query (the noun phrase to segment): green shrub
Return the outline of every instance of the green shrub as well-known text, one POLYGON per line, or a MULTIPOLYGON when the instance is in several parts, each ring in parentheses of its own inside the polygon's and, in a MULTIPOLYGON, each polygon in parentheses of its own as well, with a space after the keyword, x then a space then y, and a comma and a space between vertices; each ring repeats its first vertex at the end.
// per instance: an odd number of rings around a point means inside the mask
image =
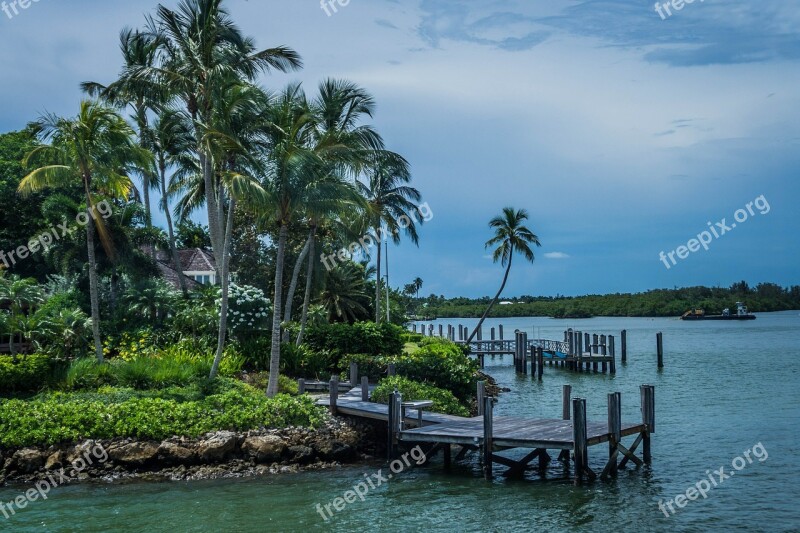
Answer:
POLYGON ((349 354, 366 354, 375 356, 383 354, 388 355, 399 355, 402 351, 404 344, 402 337, 404 331, 402 327, 387 323, 376 324, 372 322, 359 322, 352 325, 341 323, 323 325, 309 328, 305 336, 305 343, 313 350, 318 352, 327 351, 340 355, 349 354))
POLYGON ((372 402, 388 404, 390 394, 396 390, 401 393, 404 401, 410 401, 429 400, 433 401, 432 412, 468 417, 470 413, 468 408, 460 404, 458 400, 450 391, 438 388, 427 384, 414 381, 402 376, 395 376, 383 379, 372 392, 372 402))
POLYGON ((39 354, 23 355, 17 357, 16 362, 11 356, 0 356, 0 394, 35 391, 44 388, 49 381, 53 368, 52 360, 48 356, 39 354))
POLYGON ((409 342, 414 343, 418 343, 422 342, 425 337, 421 334, 415 333, 404 333, 401 338, 405 344, 409 342))
POLYGON ((396 359, 396 368, 397 374, 416 381, 427 382, 437 387, 450 391, 462 402, 468 402, 475 393, 477 381, 477 363, 466 356, 458 345, 450 341, 444 340, 437 340, 433 342, 426 342, 419 350, 396 359))
POLYGON ((292 376, 313 379, 328 379, 332 373, 338 372, 337 367, 340 355, 332 353, 328 350, 313 350, 304 344, 299 347, 293 344, 283 344, 281 351, 281 368, 283 372, 292 376))
MULTIPOLYGON (((280 374, 278 380, 278 393, 295 396, 299 394, 299 389, 298 382, 293 378, 280 374)), ((260 372, 262 373, 257 373, 245 375, 243 378, 246 383, 258 389, 265 391, 267 387, 269 379, 269 372, 260 372)))
POLYGON ((358 372, 359 376, 367 375, 371 382, 376 382, 387 375, 387 368, 389 363, 394 361, 394 358, 383 356, 376 356, 364 354, 353 354, 342 357, 339 363, 339 371, 349 376, 350 363, 355 362, 358 366, 358 372))
MULTIPOLYGON (((50 393, 29 401, 15 400, 0 400, 0 446, 14 447, 75 442, 82 439, 105 439, 129 437, 158 440, 175 436, 196 437, 211 431, 228 430, 244 431, 261 428, 280 428, 290 426, 317 427, 324 419, 324 411, 308 396, 279 395, 274 398, 267 398, 262 391, 240 382, 223 378, 217 392, 201 398, 184 401, 176 398, 178 390, 162 391, 160 396, 150 391, 142 393, 128 389, 106 389, 93 393, 50 393)), ((198 390, 193 388, 191 394, 196 395, 198 390)))

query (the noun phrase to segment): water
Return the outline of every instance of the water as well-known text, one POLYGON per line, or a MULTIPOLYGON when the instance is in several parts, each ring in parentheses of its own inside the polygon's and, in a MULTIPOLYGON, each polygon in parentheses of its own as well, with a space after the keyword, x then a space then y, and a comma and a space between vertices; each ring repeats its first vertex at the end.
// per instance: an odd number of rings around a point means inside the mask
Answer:
MULTIPOLYGON (((342 495, 365 476, 386 468, 379 464, 256 479, 178 483, 137 483, 121 485, 73 485, 54 490, 47 501, 36 501, 7 521, 0 515, 0 531, 82 532, 148 531, 152 532, 390 531, 698 531, 739 530, 800 531, 799 439, 800 405, 800 313, 761 314, 754 322, 682 322, 674 319, 602 318, 586 320, 508 319, 486 321, 486 328, 504 323, 507 338, 517 327, 542 337, 560 339, 565 328, 618 335, 623 328, 628 330, 629 361, 626 367, 618 364, 617 375, 576 374, 547 366, 542 383, 514 374, 509 356, 486 359, 487 371, 513 391, 502 396, 497 413, 556 418, 561 414, 561 384, 573 384, 573 395, 585 397, 590 419, 606 420, 606 393, 623 392, 623 420, 640 421, 638 385, 648 382, 656 386, 657 433, 653 437, 653 466, 621 471, 617 480, 573 487, 557 461, 552 462, 544 480, 534 472, 524 480, 484 481, 474 460, 460 465, 444 475, 439 457, 428 466, 406 471, 352 503, 326 523, 314 507, 342 495), (667 519, 657 505, 682 493, 722 466, 728 474, 733 460, 760 442, 769 456, 762 463, 751 453, 753 462, 696 501, 691 501, 667 519), (663 330, 666 369, 656 370, 655 333, 663 330)), ((604 466, 605 445, 589 448, 591 467, 597 472, 604 466)), ((10 501, 26 487, 0 488, 0 501, 10 501)), ((475 325, 476 320, 440 321, 444 324, 475 325)))

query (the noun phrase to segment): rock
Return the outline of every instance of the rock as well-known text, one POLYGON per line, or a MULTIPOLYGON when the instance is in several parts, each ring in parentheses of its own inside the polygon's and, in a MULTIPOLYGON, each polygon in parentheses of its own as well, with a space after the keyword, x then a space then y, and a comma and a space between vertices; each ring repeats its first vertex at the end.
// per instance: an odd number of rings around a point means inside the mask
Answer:
POLYGON ((197 454, 196 450, 179 444, 167 441, 163 441, 159 447, 158 452, 159 458, 169 463, 182 465, 195 463, 197 460, 197 454))
POLYGON ((279 461, 287 447, 283 440, 279 437, 274 435, 268 435, 264 436, 253 436, 246 438, 243 444, 242 449, 246 454, 253 458, 259 463, 269 463, 279 461))
POLYGON ((15 452, 10 460, 11 464, 6 466, 10 466, 20 473, 32 473, 38 471, 44 464, 46 457, 45 452, 42 451, 36 448, 24 448, 15 452))
POLYGON ((109 458, 115 462, 121 463, 127 465, 141 465, 150 462, 156 458, 158 454, 159 448, 155 443, 149 442, 131 442, 133 443, 112 445, 108 451, 109 458))
POLYGON ((76 445, 66 453, 66 462, 71 464, 80 459, 86 461, 86 457, 91 457, 94 462, 93 451, 96 445, 95 441, 87 440, 76 445))
POLYGON ((315 454, 314 450, 307 446, 292 446, 288 448, 288 450, 291 456, 291 462, 299 464, 308 464, 313 461, 315 454))
POLYGON ((57 451, 48 456, 44 466, 45 470, 51 470, 58 469, 64 466, 66 458, 66 454, 62 451, 57 451))
POLYGON ((234 452, 236 448, 237 436, 234 432, 223 431, 215 434, 211 437, 198 443, 198 455, 205 461, 223 461, 226 457, 234 452))
POLYGON ((315 443, 314 447, 319 455, 325 459, 336 461, 347 461, 356 455, 356 449, 349 445, 338 440, 327 440, 320 443, 315 443))

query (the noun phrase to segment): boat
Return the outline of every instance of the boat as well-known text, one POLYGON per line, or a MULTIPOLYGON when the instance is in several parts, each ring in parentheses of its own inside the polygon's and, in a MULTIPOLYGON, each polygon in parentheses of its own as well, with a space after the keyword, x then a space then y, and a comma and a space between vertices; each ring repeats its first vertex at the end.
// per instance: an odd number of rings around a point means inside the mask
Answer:
POLYGON ((692 309, 681 316, 681 320, 752 320, 756 319, 756 315, 749 313, 747 307, 741 302, 736 302, 736 313, 732 314, 728 308, 724 309, 721 315, 707 315, 703 309, 692 309))

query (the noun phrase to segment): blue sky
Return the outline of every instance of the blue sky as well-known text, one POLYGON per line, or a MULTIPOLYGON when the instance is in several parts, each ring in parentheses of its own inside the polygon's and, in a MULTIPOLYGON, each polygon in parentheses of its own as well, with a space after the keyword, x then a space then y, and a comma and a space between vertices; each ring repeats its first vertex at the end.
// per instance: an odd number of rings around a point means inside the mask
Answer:
MULTIPOLYGON (((486 222, 506 205, 530 211, 530 226, 544 243, 532 265, 516 262, 505 294, 569 294, 623 292, 700 284, 726 286, 741 279, 798 285, 800 170, 800 11, 795 0, 696 0, 663 21, 649 0, 524 1, 508 0, 354 0, 328 17, 317 0, 229 0, 230 13, 261 46, 288 45, 302 53, 306 67, 301 73, 268 75, 262 82, 274 90, 293 80, 303 81, 310 93, 323 77, 347 78, 369 88, 379 103, 374 123, 391 147, 410 159, 416 184, 435 215, 423 228, 419 249, 407 243, 389 250, 392 284, 401 285, 420 275, 424 282, 423 293, 475 296, 494 294, 502 276, 502 266, 493 264, 483 244, 491 236, 486 222), (771 208, 763 216, 759 210, 708 246, 666 268, 658 253, 674 251, 723 218, 730 227, 736 211, 763 195, 771 208)), ((40 0, 10 19, 0 11, 0 131, 16 130, 45 110, 68 115, 76 113, 81 80, 110 81, 119 70, 118 33, 123 26, 140 26, 156 1, 40 0)))

